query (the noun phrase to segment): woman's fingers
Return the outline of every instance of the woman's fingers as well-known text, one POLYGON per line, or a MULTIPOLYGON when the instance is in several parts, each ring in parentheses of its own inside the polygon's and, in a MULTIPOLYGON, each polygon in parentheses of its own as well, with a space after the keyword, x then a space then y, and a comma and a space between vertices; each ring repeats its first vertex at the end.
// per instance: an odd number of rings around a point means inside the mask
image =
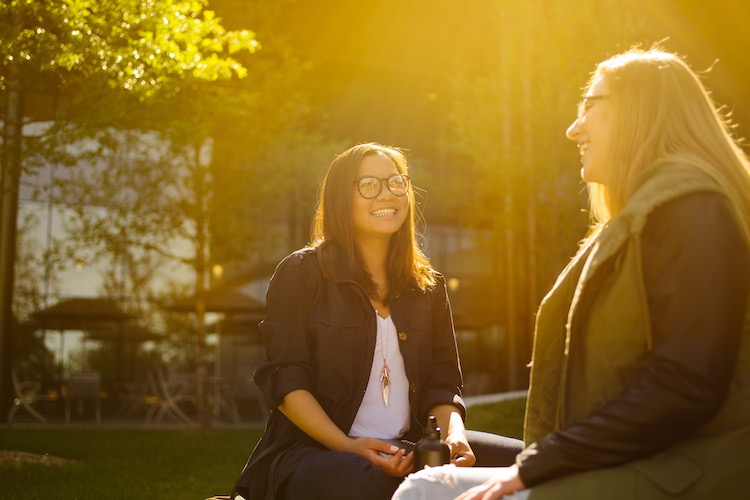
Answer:
POLYGON ((511 466, 499 469, 498 474, 484 483, 468 490, 455 499, 458 500, 493 500, 501 498, 502 496, 526 488, 519 476, 517 466, 511 466))
POLYGON ((386 473, 396 477, 404 477, 413 469, 413 452, 407 456, 405 450, 389 443, 372 438, 357 438, 355 441, 355 452, 386 473))
POLYGON ((449 445, 451 458, 451 462, 457 466, 462 467, 472 467, 476 462, 476 458, 473 451, 464 437, 463 439, 449 436, 446 442, 449 445))
POLYGON ((406 475, 408 471, 403 463, 404 461, 404 450, 399 449, 387 458, 378 453, 373 453, 368 459, 371 463, 391 476, 402 477, 406 475))
POLYGON ((398 465, 396 470, 398 477, 404 477, 409 474, 413 470, 414 462, 414 454, 415 453, 411 452, 403 457, 398 465))
POLYGON ((501 498, 502 494, 500 489, 494 484, 485 483, 468 490, 456 498, 456 500, 493 500, 501 498))
POLYGON ((472 455, 453 455, 455 456, 451 459, 451 463, 459 467, 471 467, 476 463, 476 458, 472 455))

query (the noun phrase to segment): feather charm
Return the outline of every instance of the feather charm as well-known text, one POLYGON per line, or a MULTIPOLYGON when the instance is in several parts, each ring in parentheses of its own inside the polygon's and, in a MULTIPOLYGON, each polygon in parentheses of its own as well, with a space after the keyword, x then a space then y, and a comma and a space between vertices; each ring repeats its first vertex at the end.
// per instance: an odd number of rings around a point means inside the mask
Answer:
POLYGON ((388 407, 389 397, 389 387, 390 383, 389 374, 389 369, 386 363, 384 362, 381 372, 380 378, 381 382, 381 389, 384 403, 388 407))

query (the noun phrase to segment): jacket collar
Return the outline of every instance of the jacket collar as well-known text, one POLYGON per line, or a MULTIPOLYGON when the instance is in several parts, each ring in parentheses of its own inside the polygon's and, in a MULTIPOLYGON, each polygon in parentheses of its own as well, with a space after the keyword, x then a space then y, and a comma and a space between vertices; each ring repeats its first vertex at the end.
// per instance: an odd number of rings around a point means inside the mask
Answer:
MULTIPOLYGON (((355 283, 362 286, 356 279, 352 270, 345 264, 345 259, 341 258, 335 253, 340 251, 335 247, 331 249, 334 253, 333 266, 337 278, 327 275, 321 266, 321 271, 324 277, 328 280, 335 283, 343 283, 348 282, 355 283)), ((417 289, 413 286, 407 286, 395 291, 394 296, 396 296, 417 289)), ((319 259, 319 248, 316 247, 311 250, 315 253, 317 259, 319 259)))
MULTIPOLYGON (((335 277, 327 274, 321 265, 321 271, 324 277, 328 280, 336 283, 347 282, 356 282, 353 272, 347 265, 342 253, 335 244, 330 244, 330 248, 326 249, 333 255, 332 261, 335 277)), ((320 248, 316 246, 313 250, 320 264, 320 248)))
POLYGON ((585 275, 590 276, 604 262, 616 254, 634 235, 638 235, 642 232, 648 216, 654 209, 671 200, 689 193, 699 191, 713 191, 720 192, 715 182, 706 174, 692 166, 678 163, 659 163, 645 171, 637 181, 637 189, 622 211, 603 228, 593 249, 588 271, 585 275))

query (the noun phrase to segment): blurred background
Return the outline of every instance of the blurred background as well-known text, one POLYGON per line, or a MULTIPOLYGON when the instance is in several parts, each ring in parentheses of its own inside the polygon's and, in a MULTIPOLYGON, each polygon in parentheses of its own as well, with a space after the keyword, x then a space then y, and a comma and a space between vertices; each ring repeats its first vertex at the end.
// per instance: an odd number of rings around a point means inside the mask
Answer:
POLYGON ((743 25, 750 14, 750 4, 737 0, 708 4, 694 0, 474 0, 470 1, 212 0, 178 7, 141 0, 88 4, 67 0, 38 4, 14 0, 0 8, 3 159, 0 247, 0 374, 0 415, 5 416, 17 391, 10 376, 37 383, 48 413, 54 413, 73 372, 100 373, 98 393, 109 412, 156 414, 146 395, 163 399, 155 372, 196 374, 191 404, 204 424, 230 407, 232 418, 251 418, 256 402, 249 378, 261 348, 256 324, 263 316, 265 287, 279 259, 307 243, 320 175, 335 154, 359 142, 374 141, 406 149, 423 219, 424 251, 448 281, 468 395, 526 388, 535 309, 584 236, 587 223, 585 187, 580 180, 577 148, 563 136, 595 63, 637 43, 646 48, 655 42, 684 55, 734 122, 740 139, 750 127, 749 59, 750 36, 743 25))

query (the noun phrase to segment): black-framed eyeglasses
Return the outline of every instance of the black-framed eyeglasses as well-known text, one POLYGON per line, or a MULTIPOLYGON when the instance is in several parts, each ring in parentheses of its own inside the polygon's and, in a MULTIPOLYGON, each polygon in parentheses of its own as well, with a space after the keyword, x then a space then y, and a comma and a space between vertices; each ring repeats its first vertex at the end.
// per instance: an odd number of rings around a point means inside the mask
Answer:
POLYGON ((371 199, 379 196, 382 191, 382 185, 385 182, 390 192, 396 196, 404 196, 407 192, 410 178, 407 174, 397 173, 385 178, 379 178, 372 176, 361 177, 354 182, 357 186, 359 192, 362 197, 366 199, 371 199))
POLYGON ((599 101, 604 100, 610 96, 603 94, 601 95, 594 95, 584 96, 578 104, 577 109, 577 118, 580 119, 599 101))

